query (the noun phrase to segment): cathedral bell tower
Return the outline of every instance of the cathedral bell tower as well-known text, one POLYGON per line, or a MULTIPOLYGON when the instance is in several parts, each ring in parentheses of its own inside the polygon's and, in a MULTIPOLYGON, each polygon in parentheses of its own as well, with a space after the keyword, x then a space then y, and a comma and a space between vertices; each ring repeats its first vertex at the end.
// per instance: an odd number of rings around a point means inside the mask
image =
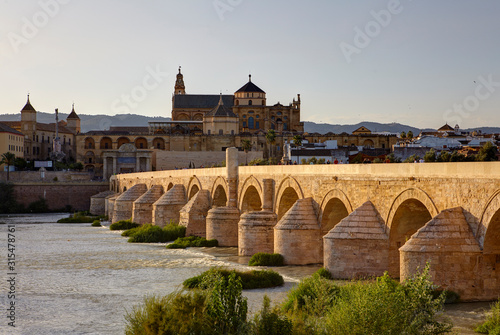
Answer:
POLYGON ((177 77, 174 90, 174 95, 185 95, 185 87, 183 79, 183 76, 181 72, 181 67, 179 67, 179 72, 177 75, 177 77))

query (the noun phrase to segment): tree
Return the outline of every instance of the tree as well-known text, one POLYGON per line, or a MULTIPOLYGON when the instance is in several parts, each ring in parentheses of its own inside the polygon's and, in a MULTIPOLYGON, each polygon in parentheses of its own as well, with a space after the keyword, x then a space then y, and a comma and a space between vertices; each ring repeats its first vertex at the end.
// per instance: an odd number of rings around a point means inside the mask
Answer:
POLYGON ((300 147, 302 145, 302 141, 303 139, 301 135, 295 135, 292 140, 292 142, 293 142, 295 146, 300 147))
POLYGON ((266 140, 269 145, 269 158, 273 157, 272 152, 272 148, 276 142, 276 134, 274 130, 275 129, 269 129, 266 135, 266 140))
POLYGON ((476 159, 478 161, 496 161, 497 159, 496 152, 497 154, 497 147, 492 145, 492 143, 488 141, 481 148, 478 153, 476 159))
POLYGON ((407 138, 406 137, 406 133, 403 131, 402 133, 401 131, 400 137, 403 139, 407 138))
POLYGON ((436 160, 436 153, 434 149, 432 148, 427 152, 425 153, 424 158, 423 158, 425 162, 435 162, 436 160))
POLYGON ((245 164, 248 165, 247 158, 248 151, 251 149, 252 145, 251 146, 251 141, 245 139, 241 141, 241 146, 244 151, 246 155, 245 156, 245 164))
POLYGON ((7 182, 9 179, 10 166, 13 165, 14 165, 16 157, 15 154, 14 154, 10 152, 5 152, 7 153, 2 154, 0 162, 0 166, 2 164, 6 164, 7 166, 7 182))
POLYGON ((413 133, 410 129, 406 135, 407 138, 411 140, 413 137, 413 133))

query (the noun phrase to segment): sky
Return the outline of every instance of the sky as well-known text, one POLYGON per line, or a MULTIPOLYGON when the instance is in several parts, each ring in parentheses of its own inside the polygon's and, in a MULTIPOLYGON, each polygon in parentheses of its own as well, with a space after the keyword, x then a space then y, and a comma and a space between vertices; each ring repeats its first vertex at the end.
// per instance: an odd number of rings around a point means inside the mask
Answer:
POLYGON ((148 0, 144 1, 120 0, 0 0, 0 114, 18 113, 24 105, 29 92, 32 105, 39 111, 69 113, 74 102, 77 114, 118 114, 127 113, 171 117, 171 100, 177 72, 181 65, 187 94, 232 94, 247 82, 250 73, 253 82, 267 93, 267 105, 279 103, 287 105, 301 93, 301 120, 320 123, 353 124, 364 121, 387 123, 397 122, 423 128, 437 128, 446 123, 466 128, 485 126, 500 126, 500 40, 498 35, 500 31, 500 1, 496 0, 382 0, 337 1, 333 0, 300 1, 292 0, 148 0))

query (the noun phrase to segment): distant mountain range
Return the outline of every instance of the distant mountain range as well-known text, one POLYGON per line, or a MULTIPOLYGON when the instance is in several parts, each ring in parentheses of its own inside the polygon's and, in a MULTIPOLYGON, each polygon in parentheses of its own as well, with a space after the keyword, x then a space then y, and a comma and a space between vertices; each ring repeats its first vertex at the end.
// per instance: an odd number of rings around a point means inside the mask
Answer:
MULTIPOLYGON (((361 122, 353 125, 327 124, 304 121, 304 131, 310 133, 317 133, 324 134, 330 132, 337 134, 345 132, 350 134, 359 127, 363 126, 369 129, 373 132, 383 132, 396 133, 412 131, 415 135, 422 131, 431 131, 436 130, 430 128, 422 129, 397 123, 388 123, 388 124, 373 122, 361 122)), ((161 122, 172 120, 168 117, 152 117, 133 114, 123 114, 111 116, 107 115, 90 115, 80 114, 82 132, 86 132, 92 130, 107 130, 111 126, 148 126, 149 121, 161 122)), ((43 123, 51 123, 55 122, 55 118, 54 114, 39 112, 37 114, 37 121, 43 123)), ((480 130, 484 133, 500 133, 500 127, 480 127, 472 129, 461 129, 467 131, 480 130)), ((20 121, 21 113, 15 114, 0 114, 0 121, 20 121)), ((59 116, 60 120, 65 120, 68 114, 60 113, 59 116)))

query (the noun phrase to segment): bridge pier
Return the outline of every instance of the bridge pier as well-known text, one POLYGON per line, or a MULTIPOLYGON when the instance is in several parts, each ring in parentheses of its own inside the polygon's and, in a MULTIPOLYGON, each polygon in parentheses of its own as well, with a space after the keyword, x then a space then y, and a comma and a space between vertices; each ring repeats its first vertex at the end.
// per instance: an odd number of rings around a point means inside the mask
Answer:
POLYGON ((430 265, 430 277, 434 284, 446 289, 454 291, 460 295, 461 301, 498 299, 498 286, 486 288, 487 280, 494 279, 485 277, 483 271, 484 264, 481 249, 465 217, 462 207, 451 208, 441 212, 410 238, 406 244, 399 249, 401 257, 401 281, 408 279, 418 271, 423 269, 428 261, 430 265))
POLYGON ((127 220, 132 218, 133 206, 133 202, 139 198, 143 194, 148 190, 146 184, 136 184, 116 198, 114 206, 114 211, 112 223, 123 220, 127 220))
POLYGON ((273 211, 274 180, 270 179, 263 179, 263 196, 264 200, 262 208, 262 211, 251 211, 242 215, 238 224, 238 251, 240 256, 251 256, 257 252, 273 253, 274 249, 274 231, 273 229, 277 222, 277 216, 273 211))
POLYGON ((106 215, 106 198, 111 195, 113 195, 116 193, 113 191, 105 191, 97 194, 91 197, 90 209, 90 213, 94 215, 106 215))
POLYGON ((347 279, 371 276, 381 276, 389 268, 389 252, 388 237, 384 229, 384 223, 378 212, 370 201, 367 201, 348 216, 342 220, 323 237, 324 245, 324 267, 329 270, 333 277, 337 279, 347 279))
POLYGON ((114 195, 107 196, 105 199, 105 213, 108 217, 109 222, 113 222, 114 206, 114 204, 119 195, 120 194, 112 194, 114 195))
POLYGON ((237 207, 238 181, 238 151, 235 147, 226 149, 226 163, 227 171, 228 193, 227 207, 215 207, 208 211, 206 222, 206 239, 217 239, 219 246, 234 247, 238 247, 238 223, 240 219, 240 213, 237 207))
POLYGON ((140 224, 153 223, 152 215, 153 209, 153 204, 164 194, 163 186, 159 185, 153 185, 149 190, 136 200, 133 204, 133 210, 132 221, 140 224))
POLYGON ((274 228, 274 252, 282 254, 287 265, 302 265, 323 263, 323 244, 320 226, 318 222, 318 207, 312 198, 306 198, 304 199, 299 199, 282 218, 274 228))
POLYGON ((163 227, 171 222, 179 223, 180 214, 179 213, 181 209, 185 206, 186 202, 186 194, 184 186, 181 184, 176 184, 166 193, 157 200, 153 205, 153 213, 152 211, 153 224, 158 226, 163 227))
POLYGON ((208 213, 210 209, 210 192, 207 190, 199 190, 191 199, 180 211, 180 219, 179 224, 186 227, 186 236, 192 236, 206 237, 206 220, 208 213))

